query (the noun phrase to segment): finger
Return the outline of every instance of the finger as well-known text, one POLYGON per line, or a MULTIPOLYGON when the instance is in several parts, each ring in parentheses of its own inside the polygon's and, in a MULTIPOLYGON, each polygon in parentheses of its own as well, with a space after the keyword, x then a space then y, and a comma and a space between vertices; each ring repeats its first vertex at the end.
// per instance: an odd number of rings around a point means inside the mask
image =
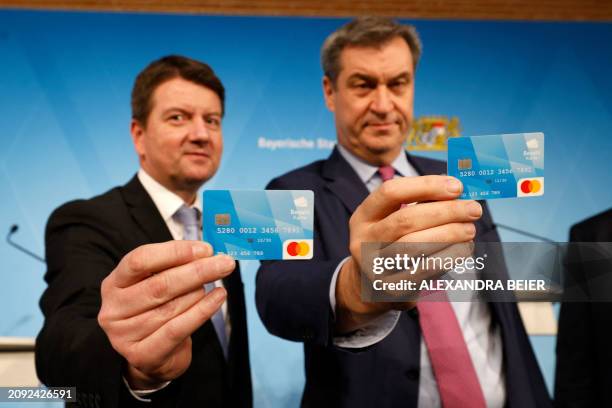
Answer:
POLYGON ((227 255, 221 254, 207 258, 199 259, 184 265, 178 266, 159 273, 122 290, 117 296, 117 301, 121 306, 121 317, 125 318, 134 316, 155 308, 175 298, 202 287, 206 283, 213 282, 228 276, 235 268, 235 262, 233 258, 227 255))
POLYGON ((199 288, 179 297, 174 298, 167 302, 145 312, 128 318, 117 321, 113 324, 112 330, 112 334, 122 338, 129 342, 137 342, 147 337, 171 320, 184 312, 200 301, 205 297, 205 290, 200 286, 199 288))
POLYGON ((441 201, 454 199, 460 195, 463 187, 460 181, 453 177, 428 175, 430 176, 409 177, 405 177, 393 179, 386 182, 379 188, 370 194, 359 207, 360 216, 366 221, 373 221, 382 219, 396 210, 403 204, 427 201, 441 201))
POLYGON ((443 244, 467 242, 473 240, 476 234, 476 228, 473 222, 463 222, 461 223, 451 223, 408 234, 400 238, 397 242, 411 243, 415 244, 422 243, 426 245, 426 247, 435 248, 435 244, 438 243, 443 244))
MULTIPOLYGON (((453 223, 461 223, 472 222, 480 218, 482 214, 482 207, 478 202, 470 200, 469 201, 453 200, 455 201, 443 201, 423 203, 402 208, 392 213, 380 221, 372 225, 369 233, 379 242, 394 242, 402 237, 415 232, 429 229, 453 223)), ((427 241, 424 240, 411 242, 439 242, 437 241, 427 241)))
POLYGON ((171 351, 170 356, 161 360, 157 358, 152 361, 151 356, 143 356, 137 355, 130 351, 129 355, 131 359, 139 364, 137 367, 128 360, 128 369, 133 369, 137 370, 145 376, 154 378, 160 381, 170 381, 177 378, 185 372, 189 367, 192 357, 192 341, 191 337, 187 337, 184 341, 180 343, 171 351))
MULTIPOLYGON (((473 223, 456 223, 448 224, 408 234, 404 236, 392 243, 367 243, 365 249, 362 245, 362 250, 372 251, 373 256, 384 257, 394 257, 398 251, 409 254, 417 254, 427 256, 431 255, 444 249, 455 243, 471 242, 476 234, 476 228, 473 223)), ((372 255, 367 252, 361 255, 367 255, 372 259, 372 255)))
POLYGON ((461 258, 472 257, 474 245, 473 242, 463 242, 449 245, 438 251, 425 256, 419 252, 413 252, 412 244, 398 244, 386 247, 381 252, 383 259, 387 259, 400 260, 395 262, 391 262, 385 265, 384 272, 377 274, 373 273, 373 263, 364 264, 363 271, 370 280, 381 279, 385 282, 391 282, 395 283, 405 280, 419 282, 425 279, 431 279, 440 275, 448 271, 449 262, 454 264, 457 259, 461 258), (405 263, 405 258, 408 258, 405 263))
POLYGON ((454 244, 454 242, 440 242, 436 243, 420 242, 409 242, 397 241, 395 242, 381 247, 377 256, 388 258, 389 257, 394 257, 397 255, 403 256, 405 254, 408 256, 432 256, 436 253, 441 251, 454 244))
POLYGON ((166 242, 144 245, 135 249, 126 255, 112 273, 114 286, 121 288, 125 288, 143 280, 156 273, 176 266, 185 264, 197 259, 211 256, 213 252, 212 247, 207 243, 198 241, 176 240, 166 242))
POLYGON ((182 342, 214 315, 221 306, 225 299, 227 294, 225 289, 217 287, 197 303, 187 310, 173 319, 169 321, 156 331, 140 342, 134 345, 133 353, 142 356, 150 356, 148 359, 153 366, 162 366, 164 361, 168 359, 176 348, 182 342))
POLYGON ((362 269, 367 270, 371 269, 375 259, 378 258, 379 263, 381 258, 384 259, 391 258, 392 260, 398 257, 408 256, 412 257, 421 256, 429 256, 444 249, 453 244, 452 242, 439 242, 435 243, 427 242, 409 242, 397 241, 392 243, 363 243, 361 248, 360 259, 363 265, 362 269))
MULTIPOLYGON (((413 267, 407 270, 394 273, 392 272, 377 276, 385 282, 391 282, 396 283, 405 280, 410 280, 419 283, 426 279, 433 279, 442 275, 453 268, 449 269, 450 264, 454 265, 458 259, 464 259, 472 256, 474 252, 474 246, 473 242, 462 242, 464 243, 453 244, 447 247, 442 250, 428 256, 421 257, 417 268, 413 267)), ((419 254, 413 256, 419 258, 419 254)))

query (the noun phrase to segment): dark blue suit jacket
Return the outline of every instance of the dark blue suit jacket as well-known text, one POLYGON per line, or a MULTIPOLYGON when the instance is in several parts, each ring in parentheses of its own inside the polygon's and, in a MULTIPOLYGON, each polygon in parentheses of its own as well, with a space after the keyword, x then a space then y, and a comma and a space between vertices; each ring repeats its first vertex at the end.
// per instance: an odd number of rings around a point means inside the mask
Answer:
MULTIPOLYGON (((578 257, 572 260, 575 266, 565 272, 571 275, 565 277, 566 285, 580 284, 579 289, 586 288, 593 297, 582 302, 563 302, 560 311, 556 353, 557 359, 555 389, 555 407, 563 408, 612 407, 612 349, 608 342, 612 334, 612 303, 601 300, 609 299, 612 282, 610 259, 592 258, 584 259, 577 250, 578 257), (604 273, 597 279, 593 278, 604 273)), ((612 242, 612 208, 571 226, 570 241, 574 243, 597 242, 612 242)), ((571 296, 571 290, 576 288, 565 287, 566 292, 571 296)))
MULTIPOLYGON (((257 273, 256 300, 259 314, 269 332, 282 338, 304 342, 306 381, 302 402, 303 407, 416 407, 418 399, 421 333, 416 310, 403 312, 395 329, 380 342, 357 352, 336 347, 332 344, 333 318, 330 305, 329 290, 332 276, 339 262, 348 255, 349 232, 348 223, 350 216, 369 193, 366 187, 355 172, 335 148, 328 160, 318 161, 272 180, 267 189, 312 189, 315 195, 314 256, 313 261, 279 262, 264 262, 257 273)), ((516 306, 510 303, 490 303, 493 319, 501 328, 504 350, 504 363, 507 393, 507 406, 521 408, 550 406, 550 399, 516 306)), ((447 172, 443 162, 408 156, 411 163, 420 174, 439 174, 447 172)), ((500 241, 485 205, 484 215, 477 225, 478 239, 482 241, 500 241)))

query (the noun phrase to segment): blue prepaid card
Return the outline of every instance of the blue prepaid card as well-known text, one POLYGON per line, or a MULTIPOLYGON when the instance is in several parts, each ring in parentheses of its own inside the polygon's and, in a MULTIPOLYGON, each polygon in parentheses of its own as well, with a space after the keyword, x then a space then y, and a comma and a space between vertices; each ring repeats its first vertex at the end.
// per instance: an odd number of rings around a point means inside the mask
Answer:
POLYGON ((289 260, 312 259, 313 253, 314 193, 308 190, 206 190, 203 194, 203 238, 212 245, 215 253, 225 253, 239 260, 289 260))
POLYGON ((448 175, 455 177, 462 181, 464 189, 460 199, 473 199, 477 200, 488 199, 542 196, 544 192, 544 133, 520 133, 514 134, 448 138, 448 175))

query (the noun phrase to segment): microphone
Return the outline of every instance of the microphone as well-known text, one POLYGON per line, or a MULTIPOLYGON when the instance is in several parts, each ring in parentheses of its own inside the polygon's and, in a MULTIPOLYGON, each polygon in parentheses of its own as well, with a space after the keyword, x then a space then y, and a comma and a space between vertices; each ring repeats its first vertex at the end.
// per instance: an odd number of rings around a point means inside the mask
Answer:
POLYGON ((25 314, 13 322, 13 323, 3 330, 5 336, 8 336, 18 328, 29 322, 35 316, 31 314, 25 314))
POLYGON ((17 224, 13 224, 10 228, 6 238, 7 243, 12 246, 18 250, 39 261, 45 263, 45 258, 41 257, 33 252, 18 244, 12 240, 12 236, 18 231, 19 227, 17 224))
POLYGON ((524 230, 519 229, 499 223, 493 222, 493 228, 503 229, 535 239, 536 239, 542 242, 546 242, 552 244, 556 246, 560 246, 558 243, 546 237, 541 236, 524 230))

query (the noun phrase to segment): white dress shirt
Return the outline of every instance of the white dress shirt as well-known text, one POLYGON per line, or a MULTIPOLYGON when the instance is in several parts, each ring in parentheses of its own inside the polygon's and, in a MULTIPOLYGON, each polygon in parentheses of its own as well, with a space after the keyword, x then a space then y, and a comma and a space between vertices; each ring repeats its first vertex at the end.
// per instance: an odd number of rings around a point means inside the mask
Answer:
MULTIPOLYGON (((177 210, 185 204, 183 199, 159 183, 141 168, 138 172, 137 176, 142 185, 153 201, 169 230, 174 240, 180 240, 184 238, 184 226, 173 217, 177 210)), ((124 377, 124 381, 130 392, 136 399, 145 402, 151 402, 151 400, 145 397, 150 394, 166 387, 171 382, 169 381, 157 388, 149 390, 132 390, 124 377)), ((221 309, 224 317, 226 333, 228 340, 231 332, 231 325, 227 310, 227 301, 225 301, 221 309)), ((202 214, 203 208, 200 194, 198 193, 194 202, 190 207, 198 209, 202 214)), ((222 280, 215 281, 215 286, 223 286, 222 280)), ((199 233, 200 239, 202 233, 200 228, 199 233)))
MULTIPOLYGON (((503 368, 503 350, 500 329, 492 320, 489 307, 476 293, 470 302, 452 302, 452 293, 448 293, 450 302, 454 310, 471 358, 488 407, 492 408, 503 407, 506 399, 505 379, 503 368)), ((334 338, 334 345, 346 348, 363 348, 383 340, 395 327, 402 312, 393 310, 385 313, 351 335, 334 338)), ((442 406, 436 380, 433 371, 427 348, 421 335, 420 356, 420 367, 418 408, 437 408, 442 406)), ((365 162, 338 144, 339 151, 342 156, 356 172, 371 193, 382 184, 377 167, 365 162)), ((410 177, 419 175, 407 160, 406 154, 403 150, 391 164, 396 171, 396 177, 410 177)), ((336 301, 335 296, 337 277, 342 266, 348 259, 347 257, 338 265, 332 279, 329 292, 332 311, 335 311, 336 301)), ((466 270, 466 274, 475 272, 466 270)))

